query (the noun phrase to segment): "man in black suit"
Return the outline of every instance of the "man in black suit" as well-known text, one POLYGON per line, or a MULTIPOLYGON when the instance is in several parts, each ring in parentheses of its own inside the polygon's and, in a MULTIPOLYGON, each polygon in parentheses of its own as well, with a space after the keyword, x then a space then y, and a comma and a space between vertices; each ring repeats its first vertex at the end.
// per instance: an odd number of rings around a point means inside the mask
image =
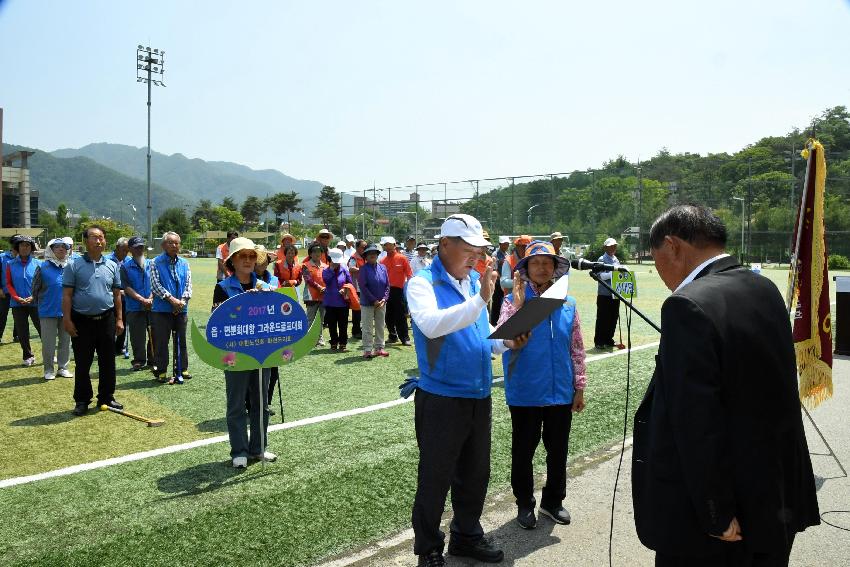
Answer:
POLYGON ((820 523, 812 469, 803 427, 797 386, 795 356, 788 312, 773 282, 744 268, 724 251, 727 235, 722 221, 704 206, 676 205, 661 215, 651 227, 650 242, 659 275, 673 293, 663 304, 661 318, 662 331, 655 372, 635 418, 632 480, 636 530, 642 543, 656 552, 656 566, 786 566, 796 532, 820 523))

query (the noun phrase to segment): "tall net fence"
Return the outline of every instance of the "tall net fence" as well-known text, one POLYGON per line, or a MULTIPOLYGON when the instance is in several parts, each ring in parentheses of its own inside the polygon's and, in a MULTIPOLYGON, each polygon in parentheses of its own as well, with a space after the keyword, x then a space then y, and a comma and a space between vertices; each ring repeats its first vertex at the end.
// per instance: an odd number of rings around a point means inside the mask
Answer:
MULTIPOLYGON (((557 231, 565 235, 565 244, 578 253, 610 236, 619 239, 622 252, 633 258, 649 257, 648 233, 653 220, 671 204, 692 203, 710 206, 725 222, 729 235, 728 252, 744 256, 747 262, 788 262, 793 228, 801 195, 805 164, 794 152, 785 161, 786 171, 764 170, 770 166, 731 158, 716 158, 680 175, 664 169, 663 164, 634 165, 626 162, 607 164, 604 169, 369 188, 345 193, 342 204, 341 222, 347 230, 371 240, 388 233, 399 239, 411 235, 424 242, 436 238, 442 220, 457 212, 470 214, 479 219, 495 241, 498 236, 525 234, 545 236, 557 231)), ((839 174, 827 177, 826 234, 829 253, 850 256, 850 178, 839 174)))

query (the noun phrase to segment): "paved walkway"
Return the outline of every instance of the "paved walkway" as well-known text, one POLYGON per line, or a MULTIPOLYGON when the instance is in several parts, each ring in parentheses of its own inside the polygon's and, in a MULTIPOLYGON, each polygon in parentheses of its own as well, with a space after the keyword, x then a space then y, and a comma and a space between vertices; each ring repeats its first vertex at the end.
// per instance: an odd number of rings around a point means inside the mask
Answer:
MULTIPOLYGON (((483 518, 484 528, 505 551, 504 566, 603 566, 608 564, 608 539, 612 491, 619 458, 619 445, 570 463, 567 504, 574 522, 568 526, 556 525, 546 518, 540 518, 536 530, 524 531, 515 523, 515 507, 510 491, 489 495, 483 518)), ((820 508, 825 520, 850 529, 850 513, 829 513, 830 510, 850 510, 850 479, 844 477, 809 421, 804 418, 817 483, 820 508)), ((848 413, 850 409, 850 357, 841 357, 835 360, 834 377, 835 393, 833 398, 810 413, 846 468, 850 468, 850 435, 848 431, 848 413)), ((634 530, 630 483, 630 450, 627 446, 618 487, 613 546, 613 566, 636 567, 653 565, 653 554, 641 545, 634 530)), ((792 554, 791 565, 811 567, 850 565, 850 532, 822 524, 798 535, 792 554)), ((412 552, 412 531, 407 530, 392 538, 325 563, 323 567, 409 566, 417 564, 412 552)), ((476 565, 474 561, 446 556, 448 566, 476 565)))

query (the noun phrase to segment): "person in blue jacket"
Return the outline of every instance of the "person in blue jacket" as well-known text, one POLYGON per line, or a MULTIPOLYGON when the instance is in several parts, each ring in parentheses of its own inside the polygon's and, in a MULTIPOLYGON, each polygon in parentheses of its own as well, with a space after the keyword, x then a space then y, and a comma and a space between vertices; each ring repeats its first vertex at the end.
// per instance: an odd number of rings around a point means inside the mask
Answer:
POLYGON ((5 275, 7 287, 10 293, 10 302, 16 333, 21 346, 24 366, 34 366, 35 358, 31 348, 29 325, 30 319, 40 336, 40 322, 37 306, 32 295, 32 285, 36 270, 41 262, 32 256, 35 245, 34 239, 27 236, 20 236, 14 245, 17 255, 12 261, 5 265, 5 275))
POLYGON ((74 241, 69 237, 50 239, 45 250, 45 259, 36 270, 33 281, 32 294, 38 309, 42 342, 42 352, 45 380, 53 380, 57 374, 54 370, 54 355, 55 353, 59 376, 69 378, 74 376, 69 369, 71 337, 64 328, 62 308, 63 282, 64 269, 69 260, 69 254, 74 241))
POLYGON ((440 529, 447 493, 451 488, 453 516, 448 551, 450 555, 467 556, 483 562, 501 562, 505 555, 485 536, 480 520, 490 476, 492 354, 500 354, 509 348, 522 348, 529 335, 507 341, 488 339, 492 331, 487 306, 492 296, 498 275, 493 269, 493 258, 488 256, 483 278, 474 268, 489 245, 479 221, 470 215, 456 214, 448 217, 441 226, 438 257, 407 282, 406 294, 413 324, 414 341, 420 375, 415 396, 415 428, 419 454, 417 488, 413 506, 414 553, 419 556, 418 566, 439 567, 445 564, 443 553, 445 535, 440 529))
POLYGON ((192 378, 188 371, 188 354, 186 344, 186 338, 188 303, 192 296, 192 286, 191 271, 187 261, 179 256, 181 241, 180 236, 174 232, 165 232, 161 245, 163 252, 154 258, 149 265, 150 280, 153 293, 152 320, 155 359, 153 371, 156 379, 160 382, 165 382, 169 372, 169 345, 171 341, 172 333, 176 334, 175 359, 179 349, 179 372, 166 381, 170 384, 183 384, 183 380, 192 378))
MULTIPOLYGON (((233 468, 246 468, 249 458, 256 460, 274 461, 277 457, 274 453, 262 450, 266 444, 269 415, 267 400, 262 399, 267 391, 269 382, 269 369, 265 368, 260 370, 237 371, 225 370, 226 420, 231 449, 230 452, 233 468), (257 389, 261 378, 263 387, 257 389), (250 437, 247 430, 250 421, 250 437), (257 372, 262 373, 259 380, 257 372)), ((258 254, 252 240, 238 236, 231 241, 225 265, 231 274, 216 285, 213 294, 213 311, 223 302, 242 293, 272 289, 269 285, 258 278, 255 270, 258 254)))
MULTIPOLYGON (((10 238, 10 250, 7 250, 0 254, 0 283, 2 283, 2 289, 0 289, 0 343, 2 343, 2 336, 5 332, 10 308, 10 298, 5 276, 5 268, 7 264, 16 257, 17 253, 14 248, 16 242, 20 235, 15 235, 10 238)), ((12 342, 17 342, 18 338, 14 328, 13 322, 13 338, 12 342)))
POLYGON ((149 267, 150 261, 145 258, 145 251, 146 241, 141 236, 134 236, 127 241, 130 253, 123 261, 120 266, 120 274, 123 287, 123 296, 126 307, 126 319, 132 351, 132 371, 138 371, 148 365, 154 365, 153 355, 152 338, 148 336, 148 330, 151 325, 151 310, 153 306, 153 295, 149 267))
MULTIPOLYGON (((512 452, 511 483, 518 509, 517 521, 523 529, 533 529, 536 525, 533 471, 532 461, 541 436, 546 450, 547 477, 540 504, 540 513, 560 524, 570 524, 570 513, 562 505, 566 495, 566 471, 569 437, 573 413, 584 410, 584 388, 586 383, 585 354, 575 299, 567 295, 562 306, 554 311, 531 331, 530 339, 522 350, 506 352, 503 356, 506 401, 510 409, 512 428, 512 452)), ((505 297, 499 321, 500 326, 527 302, 534 301, 570 269, 568 261, 559 255, 550 242, 534 241, 527 246, 525 255, 515 266, 513 292, 505 297)))

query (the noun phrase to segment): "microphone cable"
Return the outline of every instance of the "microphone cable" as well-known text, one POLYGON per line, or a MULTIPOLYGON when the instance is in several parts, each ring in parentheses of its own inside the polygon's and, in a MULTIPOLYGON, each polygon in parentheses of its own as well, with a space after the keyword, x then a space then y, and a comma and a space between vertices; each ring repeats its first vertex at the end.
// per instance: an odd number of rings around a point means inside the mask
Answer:
POLYGON ((623 433, 619 458, 616 474, 611 506, 611 515, 609 529, 609 540, 608 551, 609 567, 613 567, 612 551, 613 545, 614 513, 615 513, 616 493, 622 467, 626 440, 628 431, 630 388, 631 352, 632 347, 631 336, 632 302, 630 297, 625 316, 627 331, 626 335, 627 345, 626 389, 623 428, 623 433))

